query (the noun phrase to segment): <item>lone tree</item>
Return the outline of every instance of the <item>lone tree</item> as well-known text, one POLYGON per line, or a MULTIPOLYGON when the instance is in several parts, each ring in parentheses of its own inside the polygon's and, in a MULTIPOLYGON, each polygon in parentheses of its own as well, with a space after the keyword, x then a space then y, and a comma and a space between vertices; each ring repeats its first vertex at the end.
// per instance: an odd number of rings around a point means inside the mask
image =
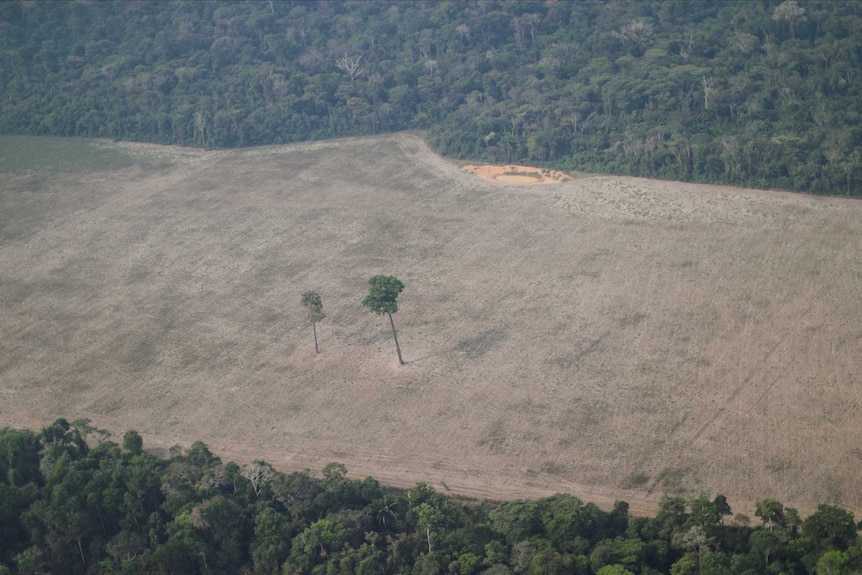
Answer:
POLYGON ((405 365, 402 357, 392 314, 398 311, 397 297, 404 288, 403 283, 393 276, 378 275, 369 279, 369 293, 362 301, 362 305, 378 315, 387 314, 389 318, 392 330, 400 365, 405 365))
POLYGON ((302 294, 301 303, 307 310, 308 314, 308 321, 312 322, 314 336, 315 352, 319 354, 318 340, 316 332, 316 323, 322 320, 326 317, 322 310, 322 303, 320 295, 313 291, 309 291, 302 294))

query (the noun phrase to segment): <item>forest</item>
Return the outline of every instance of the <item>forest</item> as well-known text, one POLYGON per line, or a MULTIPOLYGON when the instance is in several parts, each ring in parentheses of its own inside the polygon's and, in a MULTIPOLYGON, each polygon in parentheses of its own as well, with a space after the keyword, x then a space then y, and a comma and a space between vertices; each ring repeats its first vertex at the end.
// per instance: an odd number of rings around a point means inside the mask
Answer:
MULTIPOLYGON (((562 169, 850 196, 862 196, 862 94, 857 64, 862 60, 862 2, 797 0, 608 2, 540 1, 269 1, 0 1, 0 133, 96 138, 211 148, 258 146, 410 130, 424 136, 439 153, 461 160, 538 165, 562 169)), ((373 478, 356 479, 338 462, 314 472, 281 473, 266 462, 225 463, 203 443, 174 447, 162 458, 146 450, 140 434, 128 430, 119 444, 87 421, 59 419, 40 431, 0 428, 0 574, 186 573, 420 575, 574 574, 578 575, 811 574, 847 575, 862 570, 859 524, 850 511, 825 503, 806 516, 773 498, 758 501, 753 517, 738 512, 722 494, 665 494, 656 517, 634 517, 623 500, 607 511, 567 493, 530 501, 487 502, 451 497, 421 483, 407 489, 386 488, 373 478)))
POLYGON ((348 478, 346 466, 331 462, 318 477, 307 471, 283 474, 262 460, 243 465, 223 462, 199 441, 187 448, 173 446, 167 459, 148 454, 138 433, 126 431, 119 446, 87 420, 58 420, 38 432, 4 427, 0 434, 0 573, 113 574, 198 574, 375 575, 417 574, 490 575, 525 574, 626 575, 765 574, 769 573, 849 575, 862 567, 862 553, 852 512, 825 504, 805 518, 775 499, 765 499, 756 504, 755 519, 733 511, 723 495, 664 495, 656 518, 631 516, 623 500, 607 512, 566 493, 538 500, 496 503, 448 497, 421 483, 404 490, 386 488, 370 477, 361 480, 348 478))
POLYGON ((422 134, 440 153, 463 160, 540 165, 561 169, 855 196, 862 180, 860 107, 862 103, 858 62, 862 61, 862 4, 858 1, 664 1, 642 2, 492 1, 272 1, 0 2, 0 90, 0 133, 91 137, 215 148, 251 146, 409 130, 422 134))

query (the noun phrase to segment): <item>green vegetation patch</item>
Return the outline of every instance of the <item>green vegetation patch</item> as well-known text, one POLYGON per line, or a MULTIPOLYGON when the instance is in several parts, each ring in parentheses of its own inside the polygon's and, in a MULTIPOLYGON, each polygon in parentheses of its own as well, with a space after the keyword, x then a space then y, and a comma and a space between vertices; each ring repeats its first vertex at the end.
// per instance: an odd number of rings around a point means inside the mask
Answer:
POLYGON ((861 0, 826 1, 786 0, 735 2, 417 2, 410 0, 347 2, 173 2, 1 2, 0 133, 83 137, 212 148, 235 148, 419 130, 440 153, 472 163, 552 166, 556 169, 853 196, 862 192, 862 172, 858 152, 862 130, 862 86, 858 71, 861 0))
POLYGON ((626 478, 622 483, 622 487, 626 489, 630 489, 642 487, 646 485, 649 480, 649 476, 642 472, 635 472, 626 478))
POLYGON ((120 148, 91 140, 75 138, 66 138, 42 136, 8 136, 0 136, 0 173, 5 173, 28 170, 38 170, 56 172, 72 172, 105 171, 129 167, 135 164, 135 159, 120 148))
MULTIPOLYGON (((376 573, 456 573, 460 575, 556 573, 639 575, 714 573, 792 573, 841 574, 860 573, 859 538, 853 512, 823 503, 807 517, 771 497, 755 503, 756 526, 745 515, 737 512, 735 526, 724 523, 734 513, 725 495, 662 496, 655 517, 635 516, 626 501, 616 501, 608 511, 564 492, 540 499, 497 502, 454 499, 421 482, 405 490, 385 487, 371 477, 352 479, 345 464, 331 462, 316 476, 307 470, 285 474, 260 458, 244 465, 224 461, 200 441, 170 448, 168 460, 153 455, 138 431, 124 431, 121 445, 112 441, 111 433, 82 418, 71 423, 61 418, 39 432, 0 428, 0 574, 17 573, 111 574, 116 573, 376 573), (149 526, 148 537, 139 532, 149 526)), ((551 461, 548 469, 563 472, 566 467, 551 461)))

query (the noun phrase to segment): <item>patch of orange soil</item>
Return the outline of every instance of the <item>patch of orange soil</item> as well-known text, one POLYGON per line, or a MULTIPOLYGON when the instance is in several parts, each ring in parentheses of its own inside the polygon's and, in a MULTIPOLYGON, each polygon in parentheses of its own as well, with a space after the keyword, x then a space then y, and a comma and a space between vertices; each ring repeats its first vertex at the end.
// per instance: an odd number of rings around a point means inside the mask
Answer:
POLYGON ((544 184, 566 182, 572 178, 562 172, 534 167, 508 164, 509 165, 465 165, 462 170, 476 175, 486 180, 497 183, 516 184, 544 184))

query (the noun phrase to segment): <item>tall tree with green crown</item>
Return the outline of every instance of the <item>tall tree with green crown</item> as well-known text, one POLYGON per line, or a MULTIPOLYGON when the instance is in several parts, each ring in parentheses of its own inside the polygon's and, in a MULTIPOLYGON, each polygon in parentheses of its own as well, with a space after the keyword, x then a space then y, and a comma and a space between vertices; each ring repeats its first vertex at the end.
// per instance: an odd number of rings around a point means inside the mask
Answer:
POLYGON ((362 301, 362 305, 376 314, 380 315, 387 314, 389 318, 396 347, 399 363, 400 365, 404 365, 399 344, 392 314, 398 311, 397 297, 403 291, 404 287, 403 283, 393 276, 377 275, 369 279, 369 293, 362 301))

